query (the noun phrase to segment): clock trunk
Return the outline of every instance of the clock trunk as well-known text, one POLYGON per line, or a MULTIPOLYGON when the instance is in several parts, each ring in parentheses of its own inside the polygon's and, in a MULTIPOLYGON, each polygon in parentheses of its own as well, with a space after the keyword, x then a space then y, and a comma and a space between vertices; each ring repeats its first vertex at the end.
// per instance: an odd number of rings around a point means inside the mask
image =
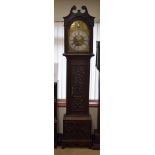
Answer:
POLYGON ((89 102, 89 81, 90 63, 90 57, 86 57, 78 55, 76 56, 75 55, 67 57, 67 110, 67 114, 78 115, 88 115, 89 113, 89 106, 88 108, 89 102))

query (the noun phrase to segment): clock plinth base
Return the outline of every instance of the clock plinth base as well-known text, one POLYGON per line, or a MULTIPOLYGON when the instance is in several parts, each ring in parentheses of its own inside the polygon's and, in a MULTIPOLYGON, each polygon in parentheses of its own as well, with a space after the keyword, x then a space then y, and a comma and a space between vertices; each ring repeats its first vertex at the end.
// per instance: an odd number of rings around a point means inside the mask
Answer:
POLYGON ((78 146, 91 147, 92 142, 91 133, 91 125, 92 119, 91 121, 91 116, 80 116, 64 115, 63 124, 63 133, 62 148, 69 146, 69 147, 74 146, 78 146))

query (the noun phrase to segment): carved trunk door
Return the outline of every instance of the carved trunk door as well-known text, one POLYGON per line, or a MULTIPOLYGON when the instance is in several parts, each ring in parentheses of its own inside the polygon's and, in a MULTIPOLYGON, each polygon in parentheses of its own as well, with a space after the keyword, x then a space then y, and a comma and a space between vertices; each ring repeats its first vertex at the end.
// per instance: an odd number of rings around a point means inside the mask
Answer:
POLYGON ((89 61, 83 60, 79 60, 73 59, 71 62, 71 88, 70 105, 70 113, 73 114, 82 114, 87 115, 89 110, 88 110, 89 88, 89 61))

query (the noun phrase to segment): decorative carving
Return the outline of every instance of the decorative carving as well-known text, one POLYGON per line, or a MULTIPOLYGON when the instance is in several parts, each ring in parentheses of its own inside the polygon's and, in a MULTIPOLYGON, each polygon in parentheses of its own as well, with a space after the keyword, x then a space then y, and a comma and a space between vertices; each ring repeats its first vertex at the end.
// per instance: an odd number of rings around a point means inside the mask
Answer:
POLYGON ((77 139, 90 138, 90 135, 87 133, 90 133, 91 123, 90 121, 77 121, 73 120, 71 121, 65 121, 64 124, 64 131, 65 135, 64 133, 64 138, 67 137, 67 138, 69 137, 73 139, 77 139))
POLYGON ((83 8, 81 9, 85 11, 83 12, 82 12, 79 10, 76 9, 78 8, 74 5, 71 9, 70 12, 70 14, 74 13, 85 13, 88 14, 88 12, 86 6, 82 6, 81 8, 83 8), (77 11, 76 12, 74 11, 77 10, 77 11))
POLYGON ((64 115, 64 118, 63 123, 64 121, 63 130, 64 131, 63 146, 61 147, 65 147, 67 145, 85 146, 89 146, 90 148, 91 142, 91 119, 90 115, 86 116, 70 116, 64 115))
POLYGON ((70 15, 72 13, 74 13, 74 12, 77 8, 74 4, 74 7, 73 5, 70 11, 70 15))
POLYGON ((85 110, 85 99, 84 101, 85 95, 84 97, 85 91, 84 93, 85 89, 85 86, 86 80, 85 80, 88 73, 88 68, 87 66, 79 65, 73 65, 71 69, 72 71, 71 70, 72 75, 71 75, 73 80, 72 81, 72 90, 71 103, 72 103, 70 108, 71 108, 72 113, 73 112, 81 112, 85 110))
POLYGON ((85 11, 88 15, 88 12, 86 6, 85 6, 80 7, 84 10, 85 10, 85 11))
POLYGON ((91 26, 95 25, 94 24, 94 18, 96 18, 92 16, 88 13, 87 8, 86 6, 82 6, 82 8, 81 6, 82 10, 77 10, 77 8, 74 4, 74 7, 73 5, 70 11, 69 15, 68 15, 64 17, 63 17, 65 21, 64 23, 66 27, 66 24, 69 24, 70 20, 72 20, 74 17, 75 19, 77 18, 81 19, 79 18, 86 20, 86 23, 87 21, 90 25, 91 26))

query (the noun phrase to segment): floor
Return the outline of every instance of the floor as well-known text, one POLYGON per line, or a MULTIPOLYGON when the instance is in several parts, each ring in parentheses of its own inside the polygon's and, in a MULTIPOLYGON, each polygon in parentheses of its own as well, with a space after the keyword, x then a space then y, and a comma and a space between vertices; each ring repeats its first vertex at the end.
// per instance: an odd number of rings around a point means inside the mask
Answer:
POLYGON ((61 146, 59 149, 59 147, 55 149, 54 150, 54 155, 100 155, 100 151, 99 150, 95 150, 84 148, 66 148, 62 149, 61 146))

